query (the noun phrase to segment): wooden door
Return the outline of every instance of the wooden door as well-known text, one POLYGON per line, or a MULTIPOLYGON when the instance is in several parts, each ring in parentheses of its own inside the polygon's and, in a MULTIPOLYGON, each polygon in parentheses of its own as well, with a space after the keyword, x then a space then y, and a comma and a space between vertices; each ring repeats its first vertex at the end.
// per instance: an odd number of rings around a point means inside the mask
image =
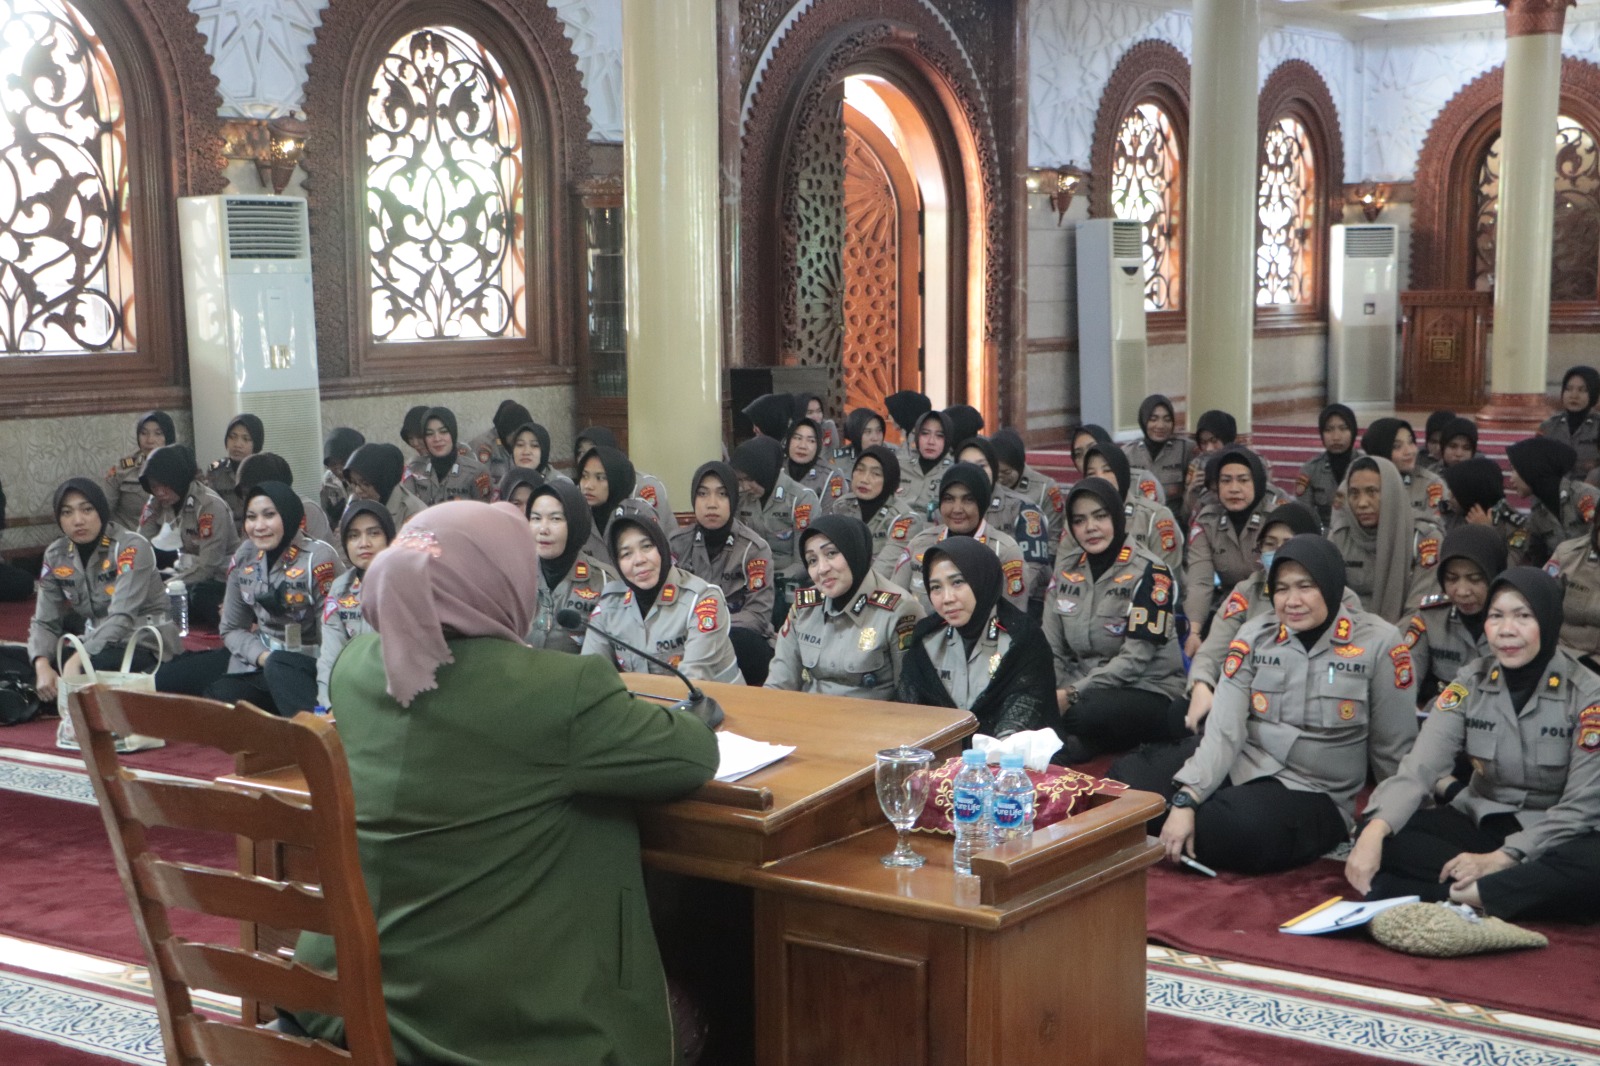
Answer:
POLYGON ((1406 291, 1401 294, 1403 321, 1400 405, 1472 411, 1487 402, 1486 345, 1488 323, 1492 309, 1492 294, 1485 291, 1406 291))

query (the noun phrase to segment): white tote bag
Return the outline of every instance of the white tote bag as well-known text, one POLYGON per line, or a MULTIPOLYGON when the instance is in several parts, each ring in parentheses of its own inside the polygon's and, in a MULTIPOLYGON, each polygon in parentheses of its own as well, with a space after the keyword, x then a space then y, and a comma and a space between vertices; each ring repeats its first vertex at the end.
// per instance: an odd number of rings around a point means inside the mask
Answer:
MULTIPOLYGON (((104 684, 113 688, 150 692, 155 692, 155 668, 148 673, 131 670, 133 656, 142 636, 147 633, 153 638, 158 668, 164 651, 161 635, 154 627, 145 626, 135 630, 128 640, 120 671, 96 671, 84 646, 77 636, 68 633, 59 639, 57 651, 57 672, 61 674, 68 642, 75 648, 83 673, 59 677, 57 698, 60 717, 56 741, 58 748, 76 751, 81 749, 68 710, 68 702, 71 694, 96 684, 104 684)), ((126 753, 162 747, 166 744, 162 739, 134 734, 116 738, 116 751, 126 753)))

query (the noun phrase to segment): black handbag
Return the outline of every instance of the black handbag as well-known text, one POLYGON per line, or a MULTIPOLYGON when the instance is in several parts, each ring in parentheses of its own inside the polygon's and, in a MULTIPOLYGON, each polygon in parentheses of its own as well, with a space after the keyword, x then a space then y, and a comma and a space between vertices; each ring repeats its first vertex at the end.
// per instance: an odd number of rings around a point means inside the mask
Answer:
POLYGON ((34 678, 25 648, 18 646, 0 647, 0 726, 12 726, 32 721, 40 716, 42 708, 34 683, 34 678))

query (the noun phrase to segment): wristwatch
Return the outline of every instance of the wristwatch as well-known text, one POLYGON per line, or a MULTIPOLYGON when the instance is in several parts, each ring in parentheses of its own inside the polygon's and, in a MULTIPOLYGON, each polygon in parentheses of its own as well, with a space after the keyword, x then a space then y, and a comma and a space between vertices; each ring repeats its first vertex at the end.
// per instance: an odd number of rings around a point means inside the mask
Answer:
POLYGON ((1190 792, 1185 788, 1179 786, 1169 802, 1169 808, 1194 809, 1200 805, 1200 801, 1190 792))

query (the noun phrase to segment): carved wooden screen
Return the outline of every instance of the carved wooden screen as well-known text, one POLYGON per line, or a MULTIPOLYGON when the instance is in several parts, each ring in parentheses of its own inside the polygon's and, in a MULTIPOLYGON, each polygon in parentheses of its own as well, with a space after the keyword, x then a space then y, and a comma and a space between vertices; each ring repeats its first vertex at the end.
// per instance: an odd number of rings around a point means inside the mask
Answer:
MULTIPOLYGON (((1559 117, 1556 144, 1555 204, 1551 280, 1551 300, 1559 302, 1594 301, 1600 297, 1600 148, 1593 133, 1572 117, 1559 117)), ((1477 173, 1473 280, 1476 291, 1492 291, 1494 285, 1501 140, 1497 135, 1486 149, 1477 173)))
POLYGON ((98 35, 73 5, 55 0, 9 0, 4 9, 5 37, 0 47, 6 77, 0 81, 0 167, 8 178, 0 187, 0 355, 71 355, 89 352, 131 352, 137 350, 127 131, 120 83, 98 35))
POLYGON ((1316 237, 1319 230, 1316 189, 1317 173, 1310 137, 1304 125, 1294 117, 1282 117, 1268 126, 1263 149, 1264 158, 1258 188, 1259 241, 1257 250, 1258 306, 1311 304, 1316 300, 1316 237))
POLYGON ((1181 203, 1183 182, 1180 141, 1169 114, 1155 101, 1137 104, 1118 126, 1113 151, 1111 203, 1114 217, 1142 222, 1144 229, 1144 263, 1146 271, 1145 309, 1149 311, 1176 310, 1182 307, 1181 203))
POLYGON ((389 342, 526 336, 522 152, 522 122, 517 101, 495 56, 467 32, 453 27, 429 27, 407 34, 393 44, 375 71, 367 111, 366 217, 373 340, 389 342))
POLYGON ((898 260, 899 239, 898 208, 893 183, 882 161, 860 135, 847 128, 844 176, 844 208, 846 220, 843 255, 844 279, 842 357, 846 393, 844 407, 846 411, 863 406, 882 411, 884 398, 898 390, 899 281, 898 260))
POLYGON ((784 270, 783 274, 784 346, 782 362, 829 369, 828 407, 836 410, 844 394, 841 355, 843 305, 844 183, 845 130, 843 116, 843 86, 840 82, 796 136, 789 149, 789 167, 784 200, 784 270))

